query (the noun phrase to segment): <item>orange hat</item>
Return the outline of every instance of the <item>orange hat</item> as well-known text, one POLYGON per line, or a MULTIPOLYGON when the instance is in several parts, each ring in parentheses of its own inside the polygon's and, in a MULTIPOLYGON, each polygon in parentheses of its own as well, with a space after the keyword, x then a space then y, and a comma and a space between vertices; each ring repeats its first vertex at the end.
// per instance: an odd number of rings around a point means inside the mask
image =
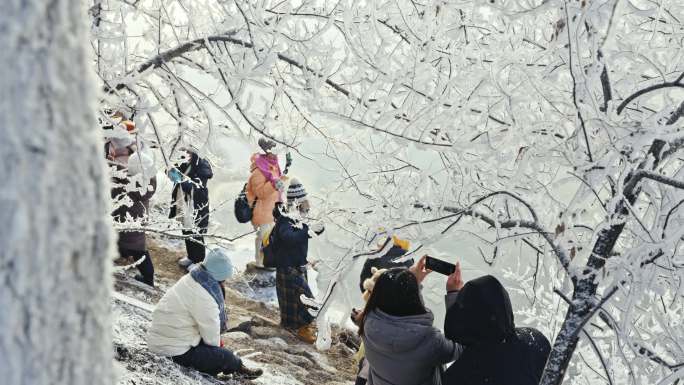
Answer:
POLYGON ((134 132, 136 129, 135 123, 133 121, 129 120, 123 120, 121 123, 126 129, 129 132, 134 132))
POLYGON ((393 235, 392 238, 394 246, 398 246, 405 251, 409 251, 410 249, 410 241, 402 239, 401 239, 395 235, 393 235))

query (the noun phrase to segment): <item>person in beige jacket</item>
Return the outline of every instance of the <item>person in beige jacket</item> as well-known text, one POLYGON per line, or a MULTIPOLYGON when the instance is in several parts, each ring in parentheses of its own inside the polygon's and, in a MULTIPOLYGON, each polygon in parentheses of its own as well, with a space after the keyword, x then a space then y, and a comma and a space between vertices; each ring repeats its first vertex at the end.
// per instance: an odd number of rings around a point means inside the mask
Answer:
POLYGON ((256 378, 262 374, 262 369, 250 369, 244 366, 241 360, 230 350, 223 348, 220 333, 227 328, 227 312, 221 283, 232 274, 232 266, 227 256, 219 249, 213 249, 202 262, 179 280, 162 297, 152 314, 152 323, 148 333, 148 347, 151 352, 162 356, 171 357, 175 363, 215 376, 221 373, 225 375, 233 373, 244 378, 256 378))

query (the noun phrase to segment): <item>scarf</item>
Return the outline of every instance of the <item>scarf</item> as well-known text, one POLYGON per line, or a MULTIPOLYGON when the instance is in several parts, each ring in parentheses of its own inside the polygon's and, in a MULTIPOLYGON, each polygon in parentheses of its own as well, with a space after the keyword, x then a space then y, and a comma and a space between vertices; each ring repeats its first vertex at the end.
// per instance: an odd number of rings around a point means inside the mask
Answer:
POLYGON ((225 332, 227 329, 227 316, 225 308, 225 299, 219 283, 214 279, 204 267, 200 265, 194 268, 190 273, 192 278, 204 288, 214 299, 219 307, 220 327, 220 332, 225 332))
POLYGON ((282 174, 278 162, 277 157, 261 154, 257 154, 254 158, 254 164, 262 173, 269 182, 275 185, 276 180, 280 178, 282 174))

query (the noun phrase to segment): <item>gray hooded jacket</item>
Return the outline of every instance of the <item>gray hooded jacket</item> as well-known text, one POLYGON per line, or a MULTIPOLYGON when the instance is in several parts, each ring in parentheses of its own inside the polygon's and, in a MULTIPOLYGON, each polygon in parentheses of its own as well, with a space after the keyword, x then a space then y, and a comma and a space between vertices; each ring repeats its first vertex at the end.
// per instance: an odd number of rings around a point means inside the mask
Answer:
POLYGON ((368 314, 365 321, 363 338, 366 351, 366 358, 371 366, 368 381, 368 385, 432 385, 440 383, 438 367, 443 364, 456 360, 463 350, 462 346, 445 338, 441 331, 433 326, 434 315, 430 312, 421 315, 401 317, 391 316, 377 309, 368 314))

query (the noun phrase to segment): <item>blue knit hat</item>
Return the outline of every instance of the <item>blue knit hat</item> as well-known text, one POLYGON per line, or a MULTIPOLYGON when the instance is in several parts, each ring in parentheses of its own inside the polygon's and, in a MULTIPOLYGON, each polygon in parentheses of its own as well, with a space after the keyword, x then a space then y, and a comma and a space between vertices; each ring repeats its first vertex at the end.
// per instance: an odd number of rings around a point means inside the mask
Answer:
POLYGON ((231 277, 233 272, 233 267, 230 259, 221 248, 215 248, 210 251, 202 263, 204 267, 214 279, 220 282, 225 280, 231 277))

